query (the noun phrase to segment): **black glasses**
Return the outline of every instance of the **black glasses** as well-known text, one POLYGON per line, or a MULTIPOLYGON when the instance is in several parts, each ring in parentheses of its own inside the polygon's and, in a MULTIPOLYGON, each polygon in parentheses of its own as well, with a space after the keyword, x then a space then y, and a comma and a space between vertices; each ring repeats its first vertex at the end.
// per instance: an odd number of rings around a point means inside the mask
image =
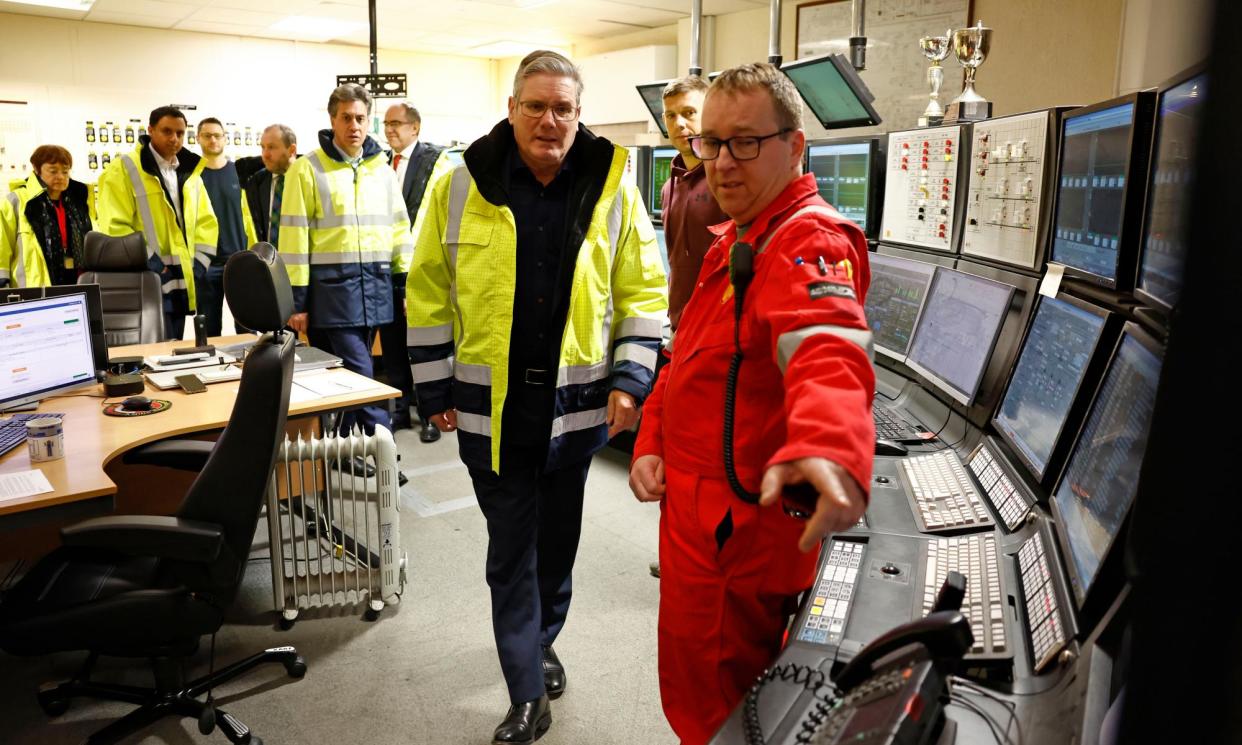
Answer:
POLYGON ((763 136, 737 136, 725 139, 711 137, 697 136, 688 138, 690 145, 696 157, 701 160, 706 161, 714 160, 719 157, 722 146, 727 147, 734 160, 743 161, 757 158, 763 141, 789 133, 794 129, 786 128, 775 133, 763 136))
POLYGON ((542 118, 548 110, 552 111, 555 120, 565 122, 572 121, 577 118, 579 108, 565 104, 550 105, 539 101, 521 101, 518 105, 519 111, 526 117, 538 119, 542 118))

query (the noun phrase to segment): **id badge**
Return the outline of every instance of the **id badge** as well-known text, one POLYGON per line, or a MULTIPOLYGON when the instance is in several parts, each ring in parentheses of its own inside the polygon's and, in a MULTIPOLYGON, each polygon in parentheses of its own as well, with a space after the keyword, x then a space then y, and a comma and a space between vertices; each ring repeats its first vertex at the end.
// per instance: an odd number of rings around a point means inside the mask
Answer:
POLYGON ((64 269, 74 269, 74 260, 72 256, 65 255, 64 260, 64 269))

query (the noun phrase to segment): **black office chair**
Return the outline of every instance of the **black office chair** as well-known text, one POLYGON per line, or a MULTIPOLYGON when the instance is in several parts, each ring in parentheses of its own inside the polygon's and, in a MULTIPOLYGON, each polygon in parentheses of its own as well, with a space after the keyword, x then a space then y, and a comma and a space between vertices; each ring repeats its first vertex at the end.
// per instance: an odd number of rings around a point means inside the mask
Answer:
POLYGON ((164 336, 162 278, 149 268, 146 244, 142 234, 137 232, 120 238, 92 230, 84 238, 84 272, 78 279, 79 284, 99 283, 106 339, 109 347, 160 342, 164 336))
POLYGON ((164 716, 195 717, 205 735, 218 726, 233 743, 259 743, 245 725, 211 705, 211 689, 264 663, 281 663, 292 677, 304 676, 307 665, 292 646, 269 649, 187 684, 183 668, 205 634, 216 634, 243 578, 257 520, 279 442, 284 438, 294 359, 294 335, 281 331, 292 311, 292 294, 283 263, 274 251, 245 251, 232 256, 225 270, 226 297, 235 316, 248 327, 267 332, 248 354, 231 418, 175 516, 116 516, 89 520, 62 530, 64 545, 41 560, 0 602, 0 648, 19 657, 80 650, 89 652, 85 665, 73 680, 39 692, 37 701, 50 716, 62 714, 73 697, 92 697, 140 704, 139 708, 94 734, 88 743, 114 743, 164 716), (151 659, 156 685, 151 689, 94 682, 89 677, 99 655, 151 659))

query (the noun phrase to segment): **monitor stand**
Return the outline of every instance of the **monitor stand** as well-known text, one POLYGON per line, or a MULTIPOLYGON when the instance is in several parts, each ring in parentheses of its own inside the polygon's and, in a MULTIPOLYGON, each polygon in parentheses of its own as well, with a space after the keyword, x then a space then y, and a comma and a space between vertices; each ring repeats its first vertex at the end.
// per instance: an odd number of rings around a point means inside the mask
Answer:
POLYGON ((15 412, 36 411, 41 401, 33 401, 7 408, 0 409, 0 414, 15 412))

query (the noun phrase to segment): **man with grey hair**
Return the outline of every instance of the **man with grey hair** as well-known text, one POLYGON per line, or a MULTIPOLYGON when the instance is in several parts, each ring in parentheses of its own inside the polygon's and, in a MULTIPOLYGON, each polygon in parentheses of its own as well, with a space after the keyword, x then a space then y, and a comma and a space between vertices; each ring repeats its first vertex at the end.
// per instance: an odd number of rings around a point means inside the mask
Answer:
POLYGON ((849 529, 865 511, 873 457, 871 338, 862 308, 869 280, 866 241, 861 231, 820 199, 814 176, 801 174, 805 143, 798 92, 779 69, 763 62, 726 70, 710 87, 704 105, 701 136, 689 138, 696 157, 705 162, 707 185, 731 221, 715 228, 717 239, 705 257, 698 284, 683 311, 671 358, 646 405, 631 469, 630 485, 639 501, 661 501, 660 546, 659 676, 664 713, 684 745, 706 744, 779 650, 791 610, 814 578, 819 543, 830 532, 849 529), (813 503, 798 508, 811 519, 802 522, 776 505, 785 486, 807 483, 818 493, 813 503), (724 400, 732 403, 733 412, 714 417, 724 400), (747 422, 734 441, 733 420, 747 422))
POLYGON ((508 117, 465 150, 465 164, 434 185, 418 239, 407 292, 409 331, 418 404, 444 431, 456 430, 461 457, 467 466, 490 534, 485 572, 491 593, 493 627, 511 706, 494 733, 494 743, 530 743, 543 734, 551 724, 550 700, 566 691, 566 672, 552 647, 564 625, 571 600, 571 577, 581 528, 584 488, 591 457, 617 432, 632 425, 653 380, 662 323, 667 307, 665 277, 653 230, 635 186, 623 184, 627 151, 591 133, 579 121, 582 82, 577 68, 561 54, 538 50, 521 61, 508 104, 508 117))
MULTIPOLYGON (((315 331, 350 370, 372 378, 371 343, 378 328, 394 319, 394 286, 404 284, 412 245, 410 226, 397 181, 379 145, 366 133, 370 123, 371 97, 364 87, 347 83, 333 90, 327 106, 332 128, 319 131, 320 148, 293 163, 286 173, 279 225, 279 247, 293 286, 295 311, 289 325, 299 332, 315 331)), ((347 432, 356 421, 369 435, 376 425, 390 426, 387 411, 377 405, 344 415, 340 430, 347 432)), ((371 467, 358 459, 352 464, 355 474, 368 472, 371 467)))
POLYGON ((297 137, 291 128, 283 124, 272 124, 263 130, 260 140, 263 167, 249 178, 246 185, 247 202, 258 239, 278 247, 279 233, 279 223, 283 200, 285 174, 297 156, 297 137))

